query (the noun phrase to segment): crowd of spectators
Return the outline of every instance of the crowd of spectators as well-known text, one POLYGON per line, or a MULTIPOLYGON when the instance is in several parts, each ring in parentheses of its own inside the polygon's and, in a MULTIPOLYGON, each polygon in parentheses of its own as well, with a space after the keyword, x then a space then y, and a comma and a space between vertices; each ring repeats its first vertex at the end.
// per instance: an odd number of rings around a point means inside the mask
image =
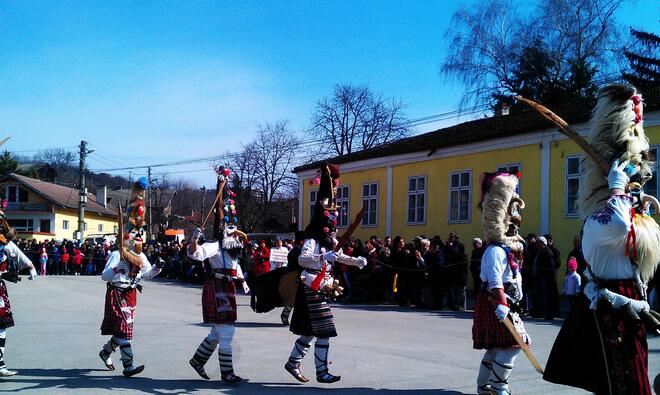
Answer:
MULTIPOLYGON (((486 247, 480 238, 473 238, 469 252, 457 233, 451 231, 445 240, 439 235, 429 238, 423 235, 407 240, 400 236, 379 238, 374 235, 367 240, 351 239, 342 246, 344 254, 366 257, 368 264, 364 270, 341 264, 334 266, 334 275, 345 289, 339 301, 345 303, 389 303, 415 308, 465 310, 467 306, 468 272, 472 276, 473 294, 481 288, 480 274, 481 258, 486 247)), ((524 260, 521 269, 525 294, 523 308, 530 316, 551 319, 559 316, 559 298, 557 276, 562 260, 551 235, 538 236, 530 233, 526 238, 524 260)), ((57 242, 53 240, 41 242, 18 239, 18 246, 37 264, 41 275, 100 275, 108 256, 114 247, 113 243, 98 244, 89 240, 81 244, 68 240, 57 242)), ((205 277, 203 264, 189 259, 186 254, 187 242, 148 242, 143 249, 151 261, 161 259, 166 262, 160 278, 176 279, 201 284, 205 277)), ((293 240, 263 240, 247 243, 240 258, 240 263, 250 286, 256 276, 286 265, 288 260, 280 258, 301 244, 303 239, 293 240)), ((572 258, 577 264, 576 273, 582 277, 586 266, 580 247, 580 239, 576 236, 573 250, 567 255, 567 261, 572 258)))

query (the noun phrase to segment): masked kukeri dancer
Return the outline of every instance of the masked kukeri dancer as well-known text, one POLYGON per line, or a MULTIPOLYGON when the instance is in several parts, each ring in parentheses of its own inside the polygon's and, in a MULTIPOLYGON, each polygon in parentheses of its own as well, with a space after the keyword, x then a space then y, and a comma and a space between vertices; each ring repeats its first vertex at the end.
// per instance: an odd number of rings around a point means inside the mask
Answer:
POLYGON ((597 103, 592 115, 588 141, 603 158, 605 166, 599 166, 593 157, 586 157, 582 162, 582 180, 578 196, 579 211, 584 221, 582 247, 587 265, 584 292, 568 315, 556 339, 545 370, 544 379, 556 383, 577 387, 600 394, 651 394, 648 372, 648 351, 645 330, 657 328, 656 313, 650 310, 646 298, 646 283, 655 271, 660 261, 660 230, 654 219, 647 214, 647 203, 654 205, 657 214, 657 200, 642 193, 644 182, 651 180, 653 164, 648 156, 649 144, 642 126, 642 100, 633 87, 621 85, 610 85, 600 90, 597 103), (609 172, 604 167, 611 164, 609 172))
POLYGON ((484 174, 481 204, 484 236, 487 246, 482 257, 480 275, 482 287, 477 295, 472 328, 473 348, 486 350, 482 359, 477 379, 477 393, 482 394, 509 394, 509 378, 516 358, 521 350, 512 335, 503 324, 503 320, 511 320, 520 337, 529 345, 530 341, 519 315, 520 308, 518 304, 522 298, 522 280, 519 270, 522 259, 524 246, 523 239, 516 233, 521 221, 520 210, 524 207, 524 203, 515 192, 518 181, 517 176, 504 173, 484 174))
POLYGON ((4 216, 4 212, 0 209, 0 377, 14 376, 17 372, 12 370, 8 370, 4 360, 6 336, 6 329, 10 327, 14 326, 14 322, 6 285, 4 280, 16 283, 20 279, 18 275, 19 271, 26 268, 29 269, 30 274, 28 278, 32 280, 36 279, 37 273, 32 263, 22 251, 14 244, 12 240, 16 235, 15 230, 9 226, 4 216))
POLYGON ((127 208, 128 222, 124 229, 120 219, 120 229, 117 242, 119 248, 110 254, 101 276, 102 280, 107 282, 104 317, 101 327, 101 334, 112 336, 99 352, 99 356, 109 370, 115 369, 111 359, 111 354, 119 348, 122 363, 124 368, 123 375, 129 377, 144 371, 144 365, 134 366, 133 361, 133 354, 131 346, 133 335, 134 316, 137 303, 137 290, 142 290, 141 281, 150 279, 159 274, 164 263, 160 261, 152 266, 142 251, 145 224, 144 217, 145 210, 144 199, 145 189, 149 186, 146 177, 141 177, 134 185, 131 200, 127 208))
POLYGON ((321 383, 332 383, 340 380, 340 376, 331 375, 328 370, 328 360, 329 338, 337 336, 333 315, 328 303, 328 297, 336 292, 339 283, 332 277, 332 263, 336 262, 361 268, 367 264, 364 257, 355 258, 343 254, 341 249, 337 249, 336 227, 338 215, 336 201, 336 192, 339 182, 339 168, 327 163, 321 168, 318 192, 311 221, 305 230, 306 236, 299 259, 301 283, 297 291, 290 329, 293 333, 300 336, 295 343, 285 368, 293 377, 302 382, 309 381, 301 372, 300 364, 311 346, 312 340, 316 338, 314 351, 317 381, 321 383))
POLYGON ((194 231, 187 253, 190 258, 199 261, 205 261, 208 278, 205 283, 202 295, 203 322, 214 324, 209 334, 201 343, 189 363, 198 374, 206 380, 210 379, 203 368, 217 347, 222 381, 231 384, 239 383, 243 379, 234 373, 232 351, 232 344, 237 316, 236 293, 236 285, 241 286, 246 294, 250 291, 246 283, 238 260, 247 236, 235 227, 238 221, 233 192, 224 188, 229 174, 229 169, 220 167, 218 173, 217 193, 219 194, 215 208, 214 241, 201 242, 202 230, 198 228, 194 231))

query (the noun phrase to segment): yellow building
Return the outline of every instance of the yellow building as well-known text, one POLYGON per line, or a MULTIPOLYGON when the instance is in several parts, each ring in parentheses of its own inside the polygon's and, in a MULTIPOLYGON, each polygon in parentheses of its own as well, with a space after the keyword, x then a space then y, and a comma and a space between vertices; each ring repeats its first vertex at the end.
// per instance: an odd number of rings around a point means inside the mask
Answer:
MULTIPOLYGON (((551 234, 565 264, 568 252, 573 248, 572 239, 580 233, 581 223, 574 205, 580 180, 579 161, 584 154, 578 146, 537 114, 525 112, 471 121, 370 149, 328 159, 331 163, 340 164, 341 176, 337 199, 342 208, 339 223, 339 231, 348 226, 363 205, 367 212, 353 236, 364 240, 373 235, 380 237, 401 235, 407 241, 418 235, 440 235, 444 240, 451 231, 458 232, 469 253, 472 238, 482 236, 479 206, 481 176, 484 172, 505 171, 522 174, 519 193, 528 205, 524 209, 521 233, 551 234)), ((294 168, 299 180, 299 228, 303 229, 309 221, 318 186, 311 183, 323 161, 294 168)), ((656 157, 660 146, 660 103, 647 104, 644 117, 645 129, 656 157)), ((587 132, 590 107, 583 105, 556 111, 581 133, 587 132)), ((655 178, 647 184, 647 192, 658 197, 658 185, 655 178)))
MULTIPOLYGON (((7 199, 7 206, 4 211, 9 224, 17 230, 19 237, 40 240, 56 238, 56 240, 73 239, 78 227, 78 189, 42 181, 12 173, 0 180, 2 198, 7 199)), ((99 189, 98 197, 88 193, 85 210, 85 237, 92 236, 99 236, 117 232, 118 220, 116 211, 107 207, 105 187, 99 189)))

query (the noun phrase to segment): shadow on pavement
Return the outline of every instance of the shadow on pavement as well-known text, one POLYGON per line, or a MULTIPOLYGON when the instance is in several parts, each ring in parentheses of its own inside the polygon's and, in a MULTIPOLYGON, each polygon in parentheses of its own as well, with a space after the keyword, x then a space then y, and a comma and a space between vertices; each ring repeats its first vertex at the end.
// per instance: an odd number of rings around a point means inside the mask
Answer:
POLYGON ((323 388, 312 387, 297 383, 290 384, 286 383, 252 382, 247 380, 235 386, 229 386, 218 380, 206 381, 202 380, 156 379, 138 376, 130 378, 125 378, 121 376, 120 370, 113 372, 97 369, 21 369, 18 375, 3 381, 24 384, 21 389, 4 390, 0 388, 0 392, 26 392, 40 390, 50 392, 65 390, 79 390, 82 394, 85 390, 100 389, 114 391, 129 390, 160 394, 183 394, 195 391, 208 391, 213 390, 225 393, 258 393, 283 394, 295 392, 300 393, 319 393, 331 390, 335 393, 344 394, 399 393, 458 395, 463 395, 462 392, 437 389, 378 389, 358 387, 346 388, 334 388, 328 385, 323 388))

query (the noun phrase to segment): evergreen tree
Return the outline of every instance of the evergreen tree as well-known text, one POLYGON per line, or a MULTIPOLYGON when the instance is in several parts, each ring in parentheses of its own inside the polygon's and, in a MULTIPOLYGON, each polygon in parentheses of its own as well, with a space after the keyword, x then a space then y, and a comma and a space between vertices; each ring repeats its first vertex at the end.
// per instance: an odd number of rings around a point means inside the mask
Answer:
POLYGON ((9 151, 5 150, 0 157, 0 176, 5 176, 16 171, 18 167, 18 161, 14 159, 9 151))
POLYGON ((653 33, 636 30, 631 28, 630 33, 636 40, 634 47, 625 49, 624 53, 629 62, 630 68, 629 72, 623 72, 623 78, 644 93, 649 93, 660 85, 660 36, 653 33))

